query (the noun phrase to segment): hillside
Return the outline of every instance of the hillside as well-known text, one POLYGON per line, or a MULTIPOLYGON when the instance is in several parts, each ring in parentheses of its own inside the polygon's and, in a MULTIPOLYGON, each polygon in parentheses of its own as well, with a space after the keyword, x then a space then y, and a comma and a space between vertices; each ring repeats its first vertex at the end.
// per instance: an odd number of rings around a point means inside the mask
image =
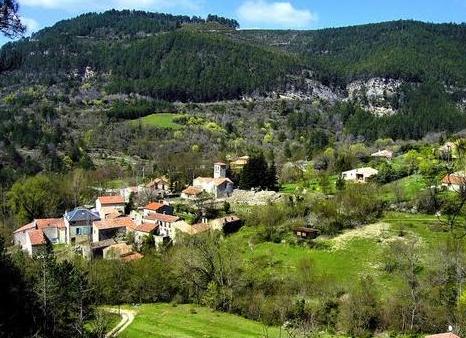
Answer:
MULTIPOLYGON (((421 139, 429 133, 455 133, 466 128, 466 93, 465 26, 402 21, 314 31, 239 30, 236 21, 212 15, 203 18, 134 11, 112 11, 102 13, 91 13, 60 22, 27 38, 4 45, 0 51, 0 142, 4 146, 0 153, 0 176, 8 185, 18 177, 42 171, 60 171, 76 167, 93 168, 94 163, 103 164, 107 156, 128 156, 146 161, 156 160, 159 167, 170 166, 173 157, 190 159, 195 167, 210 158, 255 151, 273 153, 277 161, 308 158, 345 139, 357 139, 370 143, 380 138, 405 139, 421 139), (138 123, 139 119, 156 113, 178 114, 189 116, 173 123, 176 128, 165 128, 166 124, 138 123)), ((179 168, 187 178, 191 175, 183 168, 179 168)))

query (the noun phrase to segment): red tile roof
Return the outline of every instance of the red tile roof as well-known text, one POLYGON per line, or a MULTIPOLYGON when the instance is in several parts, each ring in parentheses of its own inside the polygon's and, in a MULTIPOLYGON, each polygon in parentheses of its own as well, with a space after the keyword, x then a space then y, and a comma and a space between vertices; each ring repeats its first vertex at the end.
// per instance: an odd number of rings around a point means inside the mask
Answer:
POLYGON ((158 213, 151 213, 144 217, 144 219, 146 219, 154 221, 160 221, 164 222, 171 223, 175 222, 179 220, 179 217, 171 215, 164 214, 158 213))
POLYGON ((100 230, 111 229, 126 227, 128 229, 132 230, 137 227, 133 220, 129 217, 118 217, 120 218, 115 218, 98 221, 93 222, 93 226, 100 230))
POLYGON ((46 244, 46 239, 42 230, 30 230, 28 233, 29 238, 32 246, 35 246, 42 245, 46 244))
POLYGON ((121 204, 125 204, 125 202, 123 196, 119 195, 114 195, 116 196, 102 196, 98 197, 98 199, 102 205, 121 204))
POLYGON ((189 195, 196 196, 202 193, 202 190, 194 187, 193 186, 189 186, 189 187, 183 190, 182 193, 189 195))
POLYGON ((32 222, 25 225, 21 227, 14 231, 14 233, 16 233, 26 231, 33 229, 41 229, 53 227, 61 228, 65 228, 64 218, 48 218, 46 219, 37 219, 32 222))
POLYGON ((14 233, 17 233, 33 229, 35 229, 35 225, 34 222, 30 222, 32 223, 29 223, 21 227, 14 231, 14 233))
POLYGON ((143 208, 145 209, 155 211, 157 211, 164 206, 164 204, 156 202, 152 202, 150 203, 143 208))
POLYGON ((149 233, 153 231, 158 228, 158 225, 151 223, 143 223, 139 225, 135 228, 135 231, 147 233, 149 233))
POLYGON ((46 219, 37 219, 35 220, 37 228, 40 229, 51 227, 64 228, 65 228, 65 223, 63 218, 50 218, 46 219))
POLYGON ((456 185, 466 185, 466 176, 462 176, 453 174, 448 174, 450 175, 446 175, 442 180, 442 183, 444 184, 451 185, 449 184, 456 185))

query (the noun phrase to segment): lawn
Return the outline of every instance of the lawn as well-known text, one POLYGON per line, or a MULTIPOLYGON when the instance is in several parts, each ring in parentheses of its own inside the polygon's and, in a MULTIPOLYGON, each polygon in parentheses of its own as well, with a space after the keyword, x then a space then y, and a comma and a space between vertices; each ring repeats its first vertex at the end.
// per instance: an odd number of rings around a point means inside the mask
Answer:
MULTIPOLYGON (((161 303, 159 304, 147 304, 136 307, 131 307, 132 310, 136 310, 137 314, 134 321, 119 337, 126 338, 149 337, 220 337, 264 337, 265 331, 265 326, 260 323, 243 318, 235 315, 213 311, 207 308, 189 304, 175 306, 170 304, 161 303)), ((268 328, 268 337, 280 337, 280 328, 268 328)), ((283 331, 281 337, 287 337, 283 331)))
POLYGON ((181 115, 170 113, 159 113, 157 114, 153 114, 134 120, 130 122, 132 126, 138 126, 140 122, 142 127, 160 128, 167 129, 179 129, 183 128, 183 126, 174 122, 175 117, 179 117, 181 115))

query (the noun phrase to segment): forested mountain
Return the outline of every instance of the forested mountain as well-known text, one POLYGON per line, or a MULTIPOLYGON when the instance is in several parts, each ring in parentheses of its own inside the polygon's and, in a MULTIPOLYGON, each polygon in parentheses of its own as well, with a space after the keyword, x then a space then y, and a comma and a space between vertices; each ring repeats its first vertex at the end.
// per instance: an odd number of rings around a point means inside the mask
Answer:
POLYGON ((315 70, 319 78, 325 82, 332 82, 340 84, 345 84, 356 79, 375 77, 400 78, 410 82, 424 81, 430 79, 442 81, 448 84, 466 85, 466 24, 434 24, 412 21, 395 21, 350 27, 309 31, 276 31, 250 30, 241 32, 241 37, 248 40, 254 40, 267 45, 276 46, 284 50, 304 54, 311 69, 315 70))
POLYGON ((380 138, 419 139, 431 132, 454 133, 466 128, 466 25, 442 24, 402 21, 314 31, 239 30, 237 21, 212 15, 203 18, 134 11, 112 11, 102 13, 91 13, 57 23, 26 38, 4 45, 0 51, 0 177, 8 183, 22 175, 44 170, 58 171, 77 166, 88 168, 93 166, 88 154, 92 148, 123 152, 146 158, 186 154, 201 150, 206 157, 223 152, 238 151, 247 147, 268 151, 278 156, 304 158, 317 153, 333 143, 348 138, 370 142, 380 138), (140 126, 135 133, 135 124, 125 122, 160 112, 187 114, 181 120, 188 131, 184 133, 158 128, 156 133, 140 126), (156 146, 158 153, 151 151, 156 146))
POLYGON ((92 13, 82 15, 74 19, 62 21, 35 34, 30 38, 5 45, 0 53, 0 71, 17 70, 30 74, 41 74, 41 80, 53 78, 58 74, 82 73, 87 65, 102 73, 111 74, 110 80, 112 91, 117 90, 137 92, 161 98, 201 101, 238 97, 242 94, 284 85, 284 74, 298 73, 304 69, 311 70, 314 78, 327 85, 343 87, 351 81, 376 77, 384 77, 416 82, 435 80, 450 85, 465 86, 466 80, 466 25, 446 24, 439 25, 410 21, 400 21, 343 28, 311 31, 294 31, 234 30, 239 26, 236 21, 211 15, 206 19, 136 11, 117 11, 113 10, 100 14, 92 13), (121 87, 121 78, 131 81, 121 87), (207 24, 213 22, 219 25, 212 27, 207 24), (230 28, 225 30, 219 29, 221 25, 230 28))

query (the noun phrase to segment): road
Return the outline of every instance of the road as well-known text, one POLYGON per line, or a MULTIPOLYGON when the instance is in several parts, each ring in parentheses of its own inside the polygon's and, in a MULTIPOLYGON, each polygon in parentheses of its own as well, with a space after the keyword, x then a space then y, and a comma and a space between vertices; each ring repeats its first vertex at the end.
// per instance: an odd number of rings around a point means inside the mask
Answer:
POLYGON ((135 317, 136 312, 134 311, 124 309, 112 308, 104 308, 105 311, 113 313, 119 313, 122 318, 120 322, 110 331, 104 336, 106 337, 116 337, 121 333, 131 324, 135 317))

